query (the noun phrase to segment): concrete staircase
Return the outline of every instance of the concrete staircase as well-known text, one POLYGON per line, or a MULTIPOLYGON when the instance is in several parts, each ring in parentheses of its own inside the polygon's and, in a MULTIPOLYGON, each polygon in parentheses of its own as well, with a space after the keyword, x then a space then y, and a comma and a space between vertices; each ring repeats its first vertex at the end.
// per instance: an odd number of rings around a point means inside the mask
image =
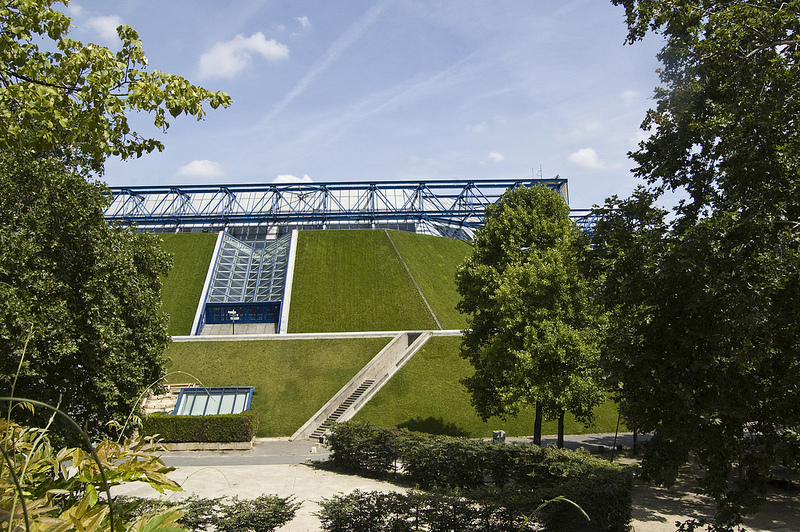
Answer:
POLYGON ((317 439, 324 435, 327 430, 331 427, 333 423, 338 422, 342 416, 352 404, 356 402, 369 388, 374 382, 374 380, 365 380, 358 388, 311 434, 310 439, 317 439))
POLYGON ((427 332, 401 332, 396 336, 348 383, 291 437, 291 440, 310 438, 317 439, 323 436, 333 422, 343 422, 352 418, 380 389, 427 341, 434 333, 427 332))

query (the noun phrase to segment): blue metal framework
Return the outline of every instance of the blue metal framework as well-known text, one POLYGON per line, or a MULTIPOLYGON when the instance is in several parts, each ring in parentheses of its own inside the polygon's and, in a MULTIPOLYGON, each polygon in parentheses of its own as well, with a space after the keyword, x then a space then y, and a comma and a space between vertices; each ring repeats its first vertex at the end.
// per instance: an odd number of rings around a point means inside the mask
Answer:
POLYGON ((252 323, 278 323, 279 321, 281 306, 281 301, 275 302, 228 303, 206 303, 204 308, 205 318, 205 324, 230 324, 231 322, 229 311, 236 311, 237 323, 243 324, 252 323))
POLYGON ((345 182, 274 184, 111 187, 112 201, 104 216, 110 222, 135 223, 145 230, 186 231, 250 225, 261 225, 306 228, 403 226, 411 230, 421 224, 466 230, 454 236, 471 239, 471 231, 483 225, 485 206, 495 202, 510 187, 541 185, 554 189, 568 202, 567 179, 494 179, 403 182, 345 182))

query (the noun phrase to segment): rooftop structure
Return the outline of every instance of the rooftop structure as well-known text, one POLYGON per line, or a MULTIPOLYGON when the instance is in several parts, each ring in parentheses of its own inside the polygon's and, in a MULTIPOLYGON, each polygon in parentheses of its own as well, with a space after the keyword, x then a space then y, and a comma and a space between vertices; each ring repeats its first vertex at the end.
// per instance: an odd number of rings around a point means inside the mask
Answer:
MULTIPOLYGON (((293 229, 388 228, 472 240, 475 229, 483 225, 486 206, 497 201, 508 188, 538 185, 546 186, 556 191, 568 202, 567 179, 503 179, 481 180, 348 182, 264 184, 111 187, 112 202, 105 212, 107 221, 127 224, 136 223, 140 229, 155 232, 220 231, 224 229, 241 240, 255 242, 277 237, 293 229)), ((573 217, 580 223, 587 224, 588 211, 573 211, 573 217)))

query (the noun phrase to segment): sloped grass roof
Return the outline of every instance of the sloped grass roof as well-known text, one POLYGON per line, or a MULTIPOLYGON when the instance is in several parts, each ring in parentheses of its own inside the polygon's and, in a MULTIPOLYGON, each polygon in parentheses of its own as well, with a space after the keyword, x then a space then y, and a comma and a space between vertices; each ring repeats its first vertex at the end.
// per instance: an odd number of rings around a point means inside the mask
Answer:
POLYGON ((169 334, 173 336, 189 334, 213 252, 217 235, 216 233, 177 233, 157 235, 162 239, 162 249, 173 255, 173 266, 166 278, 162 279, 162 310, 169 314, 169 334))
POLYGON ((367 339, 235 341, 227 342, 188 342, 172 343, 165 354, 170 359, 168 381, 174 383, 199 382, 204 386, 251 386, 255 388, 251 408, 258 411, 260 420, 257 437, 275 437, 290 436, 299 428, 389 342, 387 338, 367 339))
MULTIPOLYGON (((355 419, 386 427, 397 426, 430 433, 474 437, 491 437, 494 430, 503 430, 510 436, 529 436, 533 434, 534 408, 522 409, 517 417, 504 421, 498 418, 492 418, 486 422, 482 421, 470 402, 471 396, 459 381, 473 372, 471 365, 459 356, 460 337, 435 337, 430 339, 378 393, 356 414, 355 419)), ((597 408, 595 423, 588 428, 568 414, 565 417, 565 434, 580 434, 616 431, 617 411, 614 403, 608 402, 597 408)), ((557 434, 557 421, 545 421, 542 426, 543 434, 557 434)))
POLYGON ((299 235, 288 327, 289 333, 419 330, 436 328, 435 322, 385 232, 381 230, 330 230, 326 231, 300 231, 299 235))
POLYGON ((467 319, 454 308, 460 299, 455 286, 455 276, 457 268, 471 251, 471 244, 465 241, 428 235, 422 235, 400 231, 389 231, 389 235, 400 253, 443 329, 465 329, 467 319))

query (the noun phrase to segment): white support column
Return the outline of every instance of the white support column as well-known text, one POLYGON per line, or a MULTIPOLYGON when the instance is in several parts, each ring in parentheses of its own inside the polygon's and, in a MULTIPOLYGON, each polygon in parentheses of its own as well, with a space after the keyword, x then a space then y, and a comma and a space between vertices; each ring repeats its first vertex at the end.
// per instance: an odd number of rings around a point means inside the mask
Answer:
POLYGON ((288 329, 288 321, 295 263, 296 253, 297 248, 298 230, 294 228, 291 233, 291 237, 289 253, 287 263, 287 267, 284 290, 284 295, 281 308, 280 325, 279 334, 286 334, 288 329))

